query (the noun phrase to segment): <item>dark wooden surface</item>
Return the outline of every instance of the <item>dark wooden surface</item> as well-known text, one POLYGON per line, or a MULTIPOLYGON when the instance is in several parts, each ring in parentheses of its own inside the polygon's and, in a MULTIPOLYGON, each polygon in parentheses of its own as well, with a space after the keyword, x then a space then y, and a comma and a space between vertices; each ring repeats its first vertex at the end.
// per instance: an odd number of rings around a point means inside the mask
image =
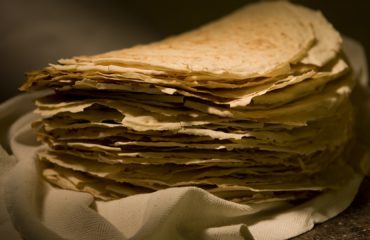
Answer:
POLYGON ((366 178, 363 182, 357 195, 354 201, 350 207, 336 217, 324 223, 318 225, 312 230, 298 237, 294 238, 294 240, 370 240, 370 178, 366 178))

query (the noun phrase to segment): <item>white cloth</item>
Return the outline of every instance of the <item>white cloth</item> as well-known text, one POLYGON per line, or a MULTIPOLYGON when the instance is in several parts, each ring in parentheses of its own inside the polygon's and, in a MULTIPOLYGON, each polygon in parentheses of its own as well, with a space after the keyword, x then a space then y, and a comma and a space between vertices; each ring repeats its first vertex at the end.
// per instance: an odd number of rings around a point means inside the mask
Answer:
MULTIPOLYGON (((41 179, 33 157, 39 146, 28 124, 36 117, 31 113, 24 113, 30 110, 29 103, 36 95, 25 94, 0 105, 0 129, 9 129, 9 141, 1 143, 5 146, 9 145, 13 155, 9 156, 4 149, 0 148, 0 239, 21 239, 22 235, 25 239, 50 240, 58 239, 79 240, 119 240, 130 239, 134 240, 197 239, 211 240, 222 239, 286 239, 308 231, 317 223, 322 222, 336 215, 349 206, 355 195, 363 177, 358 176, 341 189, 324 193, 313 199, 298 206, 294 206, 284 202, 259 205, 242 205, 223 200, 195 187, 172 188, 148 194, 142 194, 107 202, 95 202, 89 194, 57 189, 50 186, 41 179), (14 122, 21 115, 23 116, 14 122)), ((366 59, 362 47, 352 40, 346 39, 345 46, 346 52, 354 66, 355 71, 360 77, 360 82, 365 85, 367 81, 366 59)))

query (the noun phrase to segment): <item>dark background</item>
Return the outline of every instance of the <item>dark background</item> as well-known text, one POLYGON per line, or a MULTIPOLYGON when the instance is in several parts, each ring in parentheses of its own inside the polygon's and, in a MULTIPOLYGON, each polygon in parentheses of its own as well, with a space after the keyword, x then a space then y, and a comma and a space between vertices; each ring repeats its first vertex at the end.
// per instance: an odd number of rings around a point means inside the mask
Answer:
MULTIPOLYGON (((0 0, 0 75, 1 79, 0 96, 0 102, 18 93, 17 89, 24 80, 24 73, 31 70, 40 68, 59 59, 84 54, 93 54, 157 40, 169 35, 179 33, 196 27, 211 20, 216 19, 252 1, 244 0, 185 0, 181 1, 167 0, 136 1, 110 0, 101 1, 73 0, 0 0)), ((317 9, 321 9, 324 14, 340 32, 358 40, 364 45, 368 56, 370 55, 370 0, 295 0, 295 2, 317 9)))

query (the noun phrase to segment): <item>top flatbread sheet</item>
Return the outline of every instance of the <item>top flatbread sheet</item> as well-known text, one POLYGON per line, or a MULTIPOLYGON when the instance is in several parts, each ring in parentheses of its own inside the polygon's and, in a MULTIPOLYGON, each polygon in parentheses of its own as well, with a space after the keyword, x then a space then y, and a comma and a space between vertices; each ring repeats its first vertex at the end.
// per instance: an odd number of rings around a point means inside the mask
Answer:
POLYGON ((259 3, 247 6, 219 20, 192 31, 154 43, 111 52, 91 57, 83 57, 75 58, 81 61, 91 61, 96 64, 109 65, 119 65, 145 69, 162 70, 175 75, 206 75, 218 78, 229 78, 242 79, 265 76, 274 76, 289 73, 291 63, 297 63, 304 57, 317 40, 308 14, 304 17, 300 16, 301 8, 286 2, 272 2, 268 3, 259 3))

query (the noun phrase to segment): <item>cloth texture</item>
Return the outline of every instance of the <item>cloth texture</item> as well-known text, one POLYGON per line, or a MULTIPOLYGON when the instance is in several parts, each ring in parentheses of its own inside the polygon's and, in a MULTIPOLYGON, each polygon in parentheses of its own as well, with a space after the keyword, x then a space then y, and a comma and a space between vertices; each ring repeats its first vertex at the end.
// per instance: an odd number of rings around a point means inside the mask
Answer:
MULTIPOLYGON (((295 205, 285 202, 250 205, 242 205, 221 199, 201 189, 193 187, 172 188, 148 194, 142 194, 107 202, 95 201, 90 194, 57 189, 46 183, 40 176, 35 154, 40 147, 30 127, 30 123, 37 118, 32 112, 32 100, 45 92, 20 95, 0 105, 0 127, 1 139, 0 158, 0 236, 6 239, 23 239, 52 240, 56 239, 81 240, 151 240, 202 239, 206 240, 227 239, 251 239, 262 240, 285 239, 299 235, 313 228, 314 224, 322 222, 337 215, 350 205, 364 176, 358 175, 340 189, 325 192, 314 198, 299 205, 295 205)), ((367 86, 368 78, 364 51, 360 44, 353 40, 345 38, 344 49, 362 86, 367 86)), ((366 112, 370 112, 370 94, 368 89, 364 87, 364 94, 362 104, 366 112)), ((363 128, 369 123, 368 119, 362 119, 363 128)), ((370 132, 367 128, 364 132, 370 132)))

